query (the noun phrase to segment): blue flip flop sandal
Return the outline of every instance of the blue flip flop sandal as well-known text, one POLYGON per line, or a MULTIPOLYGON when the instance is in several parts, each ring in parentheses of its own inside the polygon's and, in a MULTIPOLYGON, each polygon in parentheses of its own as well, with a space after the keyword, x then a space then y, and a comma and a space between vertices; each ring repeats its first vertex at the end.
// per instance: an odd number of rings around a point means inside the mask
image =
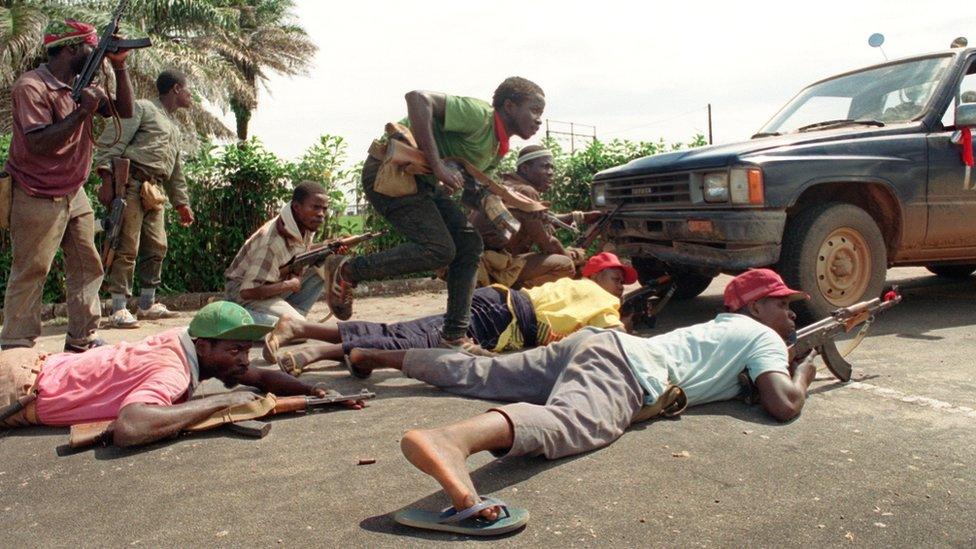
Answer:
POLYGON ((527 524, 529 517, 528 510, 520 508, 509 508, 503 501, 490 497, 481 497, 481 502, 459 512, 453 507, 445 508, 441 513, 417 509, 408 509, 397 512, 393 517, 397 523, 416 528, 475 536, 492 536, 504 534, 520 529, 527 524), (501 508, 501 513, 498 519, 491 521, 474 516, 488 508, 497 506, 501 508))

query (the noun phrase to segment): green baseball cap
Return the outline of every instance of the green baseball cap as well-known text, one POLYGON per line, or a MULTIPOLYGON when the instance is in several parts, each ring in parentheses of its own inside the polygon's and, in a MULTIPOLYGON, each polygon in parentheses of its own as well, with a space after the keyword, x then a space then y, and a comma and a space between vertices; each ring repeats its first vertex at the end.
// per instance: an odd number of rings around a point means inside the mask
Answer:
POLYGON ((241 341, 257 341, 261 339, 275 327, 255 323, 249 312, 238 304, 227 301, 217 301, 209 304, 199 310, 190 323, 188 332, 190 336, 196 338, 219 339, 241 341))

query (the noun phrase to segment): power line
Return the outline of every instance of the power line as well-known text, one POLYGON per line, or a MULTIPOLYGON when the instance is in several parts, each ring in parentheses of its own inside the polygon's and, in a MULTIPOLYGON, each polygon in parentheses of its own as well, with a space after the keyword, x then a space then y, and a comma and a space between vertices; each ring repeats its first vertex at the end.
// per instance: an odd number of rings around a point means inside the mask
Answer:
POLYGON ((671 121, 696 113, 707 110, 707 107, 699 107, 673 116, 652 121, 641 125, 619 130, 607 132, 601 132, 601 135, 615 135, 629 132, 634 130, 648 127, 671 121))

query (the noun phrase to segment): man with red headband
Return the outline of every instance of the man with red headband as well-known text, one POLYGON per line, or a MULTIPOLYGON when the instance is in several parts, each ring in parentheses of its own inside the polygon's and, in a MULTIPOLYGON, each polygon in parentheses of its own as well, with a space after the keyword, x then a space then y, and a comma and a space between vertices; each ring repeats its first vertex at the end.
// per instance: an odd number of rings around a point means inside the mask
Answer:
MULTIPOLYGON (((738 376, 744 371, 758 387, 761 405, 776 419, 784 422, 799 415, 815 373, 811 355, 798 364, 790 365, 785 341, 796 331, 790 303, 807 295, 787 287, 776 273, 764 268, 743 273, 729 283, 724 293, 727 311, 713 320, 646 339, 617 331, 587 328, 549 346, 501 357, 474 357, 442 350, 379 351, 353 350, 358 369, 366 373, 375 368, 395 368, 412 377, 460 395, 511 402, 471 418, 436 429, 407 431, 400 443, 407 460, 440 482, 457 511, 473 518, 452 522, 442 519, 419 520, 415 511, 403 522, 435 529, 466 527, 484 531, 484 521, 495 521, 501 517, 498 500, 482 501, 465 467, 467 456, 485 449, 499 455, 543 455, 551 460, 600 448, 618 439, 631 424, 654 417, 677 415, 687 406, 735 398, 742 389, 738 376)), ((524 516, 517 510, 509 510, 508 516, 524 516)))
MULTIPOLYGON (((619 312, 624 285, 636 282, 638 273, 632 267, 623 263, 612 253, 601 253, 591 258, 583 269, 584 279, 565 278, 526 290, 511 289, 498 285, 475 290, 472 302, 472 320, 466 336, 482 349, 495 352, 515 351, 549 344, 560 340, 585 327, 624 329, 619 312)), ((368 372, 360 372, 349 356, 354 348, 406 350, 438 347, 445 316, 435 315, 398 323, 340 322, 335 326, 303 321, 296 318, 282 318, 267 339, 269 352, 266 358, 277 361, 282 370, 297 376, 308 364, 322 360, 342 360, 355 377, 368 377, 368 372), (272 351, 292 340, 305 338, 331 342, 329 344, 308 346, 300 350, 283 352, 277 357, 272 351)))
POLYGON ((410 130, 395 132, 400 136, 411 133, 433 174, 413 176, 405 173, 372 146, 362 172, 362 184, 367 201, 406 239, 403 244, 381 252, 352 258, 336 254, 326 260, 326 300, 337 319, 348 320, 352 314, 352 289, 358 282, 448 267, 448 300, 441 340, 444 346, 458 348, 465 344, 479 259, 483 249, 481 238, 451 196, 463 186, 462 173, 447 161, 451 158, 463 159, 482 172, 495 168, 508 151, 510 135, 528 139, 538 131, 545 102, 542 88, 527 79, 511 76, 498 85, 491 104, 478 99, 418 90, 406 93, 408 118, 400 122, 410 130), (402 186, 404 175, 410 180, 402 186))
POLYGON ((72 99, 72 83, 99 41, 94 26, 71 20, 51 22, 43 39, 49 61, 21 76, 11 88, 13 132, 6 169, 13 181, 10 224, 13 259, 5 293, 4 320, 0 341, 1 348, 32 347, 41 330, 40 308, 44 281, 59 247, 64 254, 68 317, 65 351, 80 352, 101 344, 95 333, 100 314, 98 292, 103 273, 100 256, 94 245, 94 214, 83 186, 89 175, 93 156, 92 117, 97 112, 105 117, 116 111, 121 118, 131 117, 133 108, 132 91, 125 67, 126 50, 107 54, 116 78, 116 99, 112 99, 99 87, 91 86, 82 90, 79 104, 72 99))

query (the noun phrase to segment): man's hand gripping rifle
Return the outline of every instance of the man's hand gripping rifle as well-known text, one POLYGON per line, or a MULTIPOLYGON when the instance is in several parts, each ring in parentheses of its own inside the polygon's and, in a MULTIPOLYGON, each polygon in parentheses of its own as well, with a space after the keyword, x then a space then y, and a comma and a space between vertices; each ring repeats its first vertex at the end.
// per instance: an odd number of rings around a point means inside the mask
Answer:
POLYGON ((830 372, 840 380, 846 382, 851 379, 852 366, 845 358, 863 339, 878 313, 884 312, 900 302, 902 298, 895 288, 886 292, 883 297, 861 302, 848 307, 837 309, 829 317, 798 330, 796 336, 796 341, 789 346, 789 354, 791 365, 796 358, 801 358, 815 350, 823 359, 830 372), (863 324, 857 335, 843 351, 838 350, 834 339, 843 333, 847 333, 863 324))
POLYGON ((377 237, 383 235, 385 231, 379 231, 350 236, 323 243, 309 251, 298 255, 280 268, 280 275, 282 279, 300 274, 306 268, 313 265, 317 266, 322 265, 328 256, 338 253, 343 253, 346 249, 377 237))
POLYGON ((101 67, 106 54, 110 52, 114 53, 120 50, 144 48, 152 45, 149 38, 128 39, 128 40, 117 38, 121 18, 128 6, 129 0, 120 0, 109 22, 102 32, 98 45, 88 57, 82 70, 72 86, 72 97, 76 102, 80 102, 82 90, 90 85, 101 67))

